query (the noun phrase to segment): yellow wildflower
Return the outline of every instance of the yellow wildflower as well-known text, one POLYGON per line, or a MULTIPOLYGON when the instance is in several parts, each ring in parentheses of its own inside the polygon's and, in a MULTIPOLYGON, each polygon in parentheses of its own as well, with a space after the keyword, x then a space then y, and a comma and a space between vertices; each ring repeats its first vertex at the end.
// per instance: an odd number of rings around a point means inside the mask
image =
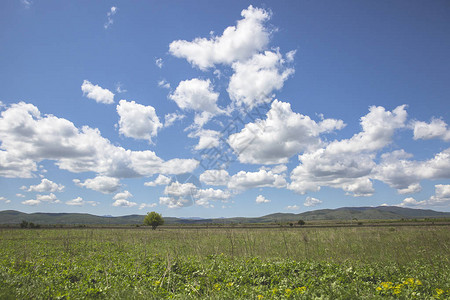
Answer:
POLYGON ((422 285, 422 282, 418 279, 416 279, 415 284, 418 285, 422 285))
POLYGON ((436 287, 436 292, 438 296, 439 296, 444 293, 444 290, 437 288, 436 287))
POLYGON ((220 289, 220 284, 215 284, 214 287, 215 290, 219 291, 220 289))
POLYGON ((299 293, 304 293, 306 290, 306 286, 304 286, 296 288, 296 291, 299 293))
POLYGON ((259 295, 258 294, 257 299, 263 299, 263 295, 259 295))
POLYGON ((234 284, 234 282, 229 282, 228 284, 227 282, 227 287, 232 287, 234 284))

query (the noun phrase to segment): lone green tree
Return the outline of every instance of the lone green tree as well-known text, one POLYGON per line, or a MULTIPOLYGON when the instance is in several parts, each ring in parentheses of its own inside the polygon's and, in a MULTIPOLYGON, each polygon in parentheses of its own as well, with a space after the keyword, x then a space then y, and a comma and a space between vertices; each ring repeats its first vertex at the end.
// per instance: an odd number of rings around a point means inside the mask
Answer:
POLYGON ((165 224, 164 223, 164 219, 163 219, 161 214, 155 212, 151 212, 147 214, 144 220, 144 225, 151 226, 154 231, 157 227, 157 226, 165 224))

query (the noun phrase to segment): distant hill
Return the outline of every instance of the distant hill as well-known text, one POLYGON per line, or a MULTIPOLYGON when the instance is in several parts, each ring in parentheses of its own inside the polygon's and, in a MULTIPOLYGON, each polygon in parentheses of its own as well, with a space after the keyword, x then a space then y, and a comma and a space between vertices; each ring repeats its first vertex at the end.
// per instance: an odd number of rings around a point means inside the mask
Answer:
MULTIPOLYGON (((346 207, 335 209, 325 209, 306 212, 298 214, 288 213, 276 213, 260 217, 249 218, 243 217, 210 219, 194 218, 184 218, 164 217, 166 224, 200 224, 215 223, 226 224, 239 223, 243 224, 258 223, 293 222, 301 219, 306 221, 319 220, 378 220, 382 219, 386 220, 424 218, 450 218, 450 212, 440 212, 431 210, 415 209, 391 206, 381 206, 379 207, 346 207)), ((90 225, 130 225, 143 223, 144 215, 131 215, 118 217, 106 216, 98 216, 89 214, 75 213, 33 213, 29 214, 12 210, 0 211, 0 224, 20 224, 23 220, 44 225, 56 224, 71 225, 83 224, 90 225)))

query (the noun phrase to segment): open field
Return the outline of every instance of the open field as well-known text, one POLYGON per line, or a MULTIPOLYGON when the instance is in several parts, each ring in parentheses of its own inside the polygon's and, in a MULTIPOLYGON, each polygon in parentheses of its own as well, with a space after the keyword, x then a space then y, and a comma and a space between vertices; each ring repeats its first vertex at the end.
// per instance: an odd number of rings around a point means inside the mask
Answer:
POLYGON ((81 298, 150 299, 173 298, 177 299, 196 298, 227 299, 309 299, 313 298, 336 299, 358 298, 363 299, 384 298, 403 299, 444 299, 450 297, 450 226, 430 226, 311 228, 238 228, 182 229, 168 227, 154 231, 144 228, 116 229, 0 229, 0 299, 54 298, 58 299, 81 298))

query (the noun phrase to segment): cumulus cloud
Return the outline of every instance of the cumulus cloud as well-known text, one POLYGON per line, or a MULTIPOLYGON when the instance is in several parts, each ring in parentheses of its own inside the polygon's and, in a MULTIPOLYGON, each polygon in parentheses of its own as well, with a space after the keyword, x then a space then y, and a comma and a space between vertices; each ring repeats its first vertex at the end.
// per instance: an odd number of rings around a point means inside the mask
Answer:
POLYGON ((290 157, 306 150, 311 150, 315 149, 322 144, 319 134, 326 132, 330 132, 334 130, 343 128, 345 125, 343 121, 332 119, 326 119, 317 123, 309 117, 293 112, 289 103, 274 100, 265 120, 258 119, 253 123, 249 123, 238 133, 233 134, 229 136, 228 142, 238 156, 239 161, 243 163, 264 164, 272 164, 287 163, 290 157))
POLYGON ((168 113, 170 114, 166 114, 165 117, 164 127, 168 127, 172 126, 175 122, 181 120, 185 118, 185 115, 180 114, 176 113, 168 113))
POLYGON ((230 79, 229 85, 227 90, 229 94, 230 98, 237 107, 242 107, 251 109, 263 103, 270 102, 274 97, 273 92, 282 88, 288 77, 294 73, 294 69, 285 67, 285 62, 281 54, 277 52, 265 51, 264 53, 256 54, 250 59, 246 61, 233 63, 232 67, 234 72, 230 79))
POLYGON ((107 21, 104 25, 104 28, 107 29, 114 23, 113 17, 117 12, 117 7, 112 6, 114 7, 109 8, 111 9, 107 12, 107 21))
POLYGON ((55 203, 60 203, 61 201, 57 199, 57 197, 52 193, 51 193, 47 195, 42 195, 40 194, 36 195, 36 199, 24 200, 26 201, 21 202, 22 204, 27 205, 34 206, 39 205, 45 202, 46 203, 54 204, 55 203))
POLYGON ((266 21, 270 19, 270 12, 250 5, 247 9, 242 10, 241 15, 243 19, 239 20, 236 26, 231 26, 226 28, 221 36, 213 36, 209 39, 205 38, 196 38, 191 42, 183 40, 174 41, 170 44, 169 49, 170 53, 175 56, 180 58, 184 58, 193 65, 203 70, 205 70, 217 64, 225 64, 229 65, 235 61, 246 60, 255 53, 260 51, 267 47, 269 40, 270 32, 264 25, 266 21))
POLYGON ((156 136, 158 132, 163 126, 156 114, 154 107, 150 106, 146 106, 136 103, 133 101, 129 102, 125 100, 120 100, 116 108, 120 118, 119 121, 119 133, 130 138, 147 140, 152 144, 152 137, 156 136))
POLYGON ((95 100, 98 103, 110 104, 114 103, 114 93, 113 93, 107 89, 102 88, 98 85, 94 85, 90 82, 88 80, 84 80, 81 87, 84 96, 88 97, 87 98, 95 100))
POLYGON ((209 201, 221 201, 223 202, 227 200, 231 197, 231 193, 225 190, 209 188, 207 189, 201 189, 189 182, 185 183, 181 183, 174 181, 165 187, 164 193, 166 196, 160 198, 160 204, 168 206, 168 208, 178 208, 192 205, 194 204, 206 207, 214 207, 209 201))
POLYGON ((50 115, 41 115, 37 107, 21 102, 13 105, 1 112, 0 121, 0 176, 28 178, 33 177, 33 172, 37 171, 37 162, 44 160, 54 160, 59 168, 75 173, 88 172, 93 172, 103 176, 122 178, 149 176, 156 174, 179 174, 193 171, 197 167, 199 162, 193 159, 174 159, 167 161, 162 160, 152 151, 131 151, 118 146, 112 145, 110 141, 101 136, 99 130, 85 126, 80 129, 76 128, 73 123, 67 120, 50 115))
POLYGON ((90 189, 106 194, 108 193, 112 193, 116 191, 120 188, 120 183, 119 179, 111 177, 103 176, 98 176, 96 177, 91 179, 87 179, 83 182, 82 182, 78 179, 74 179, 73 181, 76 185, 80 187, 84 187, 90 189))
POLYGON ((228 188, 233 190, 240 191, 253 188, 262 187, 269 187, 282 188, 286 187, 287 183, 283 175, 275 174, 270 171, 262 170, 257 171, 259 172, 249 172, 241 171, 231 177, 228 183, 228 188))
POLYGON ((38 192, 42 193, 47 192, 61 192, 64 190, 64 186, 60 184, 55 183, 45 178, 43 178, 40 184, 36 185, 32 185, 28 188, 24 186, 21 189, 25 190, 29 192, 38 192))
POLYGON ((378 107, 372 106, 368 114, 361 118, 362 131, 356 134, 349 139, 345 139, 329 143, 326 147, 310 152, 305 153, 299 156, 300 164, 291 172, 291 180, 290 189, 302 194, 308 191, 318 191, 321 186, 328 186, 342 189, 348 193, 357 196, 369 196, 373 194, 374 190, 369 176, 370 176, 376 165, 374 161, 376 151, 380 150, 392 142, 393 135, 396 129, 404 128, 407 114, 405 110, 405 106, 400 106, 396 108, 391 112, 386 110, 382 107, 378 107))
POLYGON ((219 139, 220 137, 220 133, 219 131, 203 129, 199 129, 197 130, 192 132, 187 136, 191 138, 196 138, 196 137, 200 138, 198 144, 193 148, 196 150, 208 149, 209 148, 218 147, 220 143, 219 139))
POLYGON ((311 207, 316 206, 322 203, 322 201, 316 198, 311 197, 307 197, 304 203, 304 206, 311 207))
POLYGON ((145 186, 154 186, 163 185, 167 185, 171 182, 171 178, 168 177, 161 174, 159 174, 157 178, 153 181, 147 182, 144 183, 145 186))
POLYGON ((412 122, 412 127, 414 131, 414 140, 423 139, 427 140, 430 139, 441 139, 447 142, 450 141, 450 129, 446 123, 441 119, 433 118, 430 123, 420 121, 416 121, 412 122))
POLYGON ((92 206, 96 206, 100 203, 99 202, 93 201, 86 201, 81 198, 82 197, 77 197, 77 198, 64 202, 68 205, 73 206, 85 206, 83 205, 88 204, 92 206))
POLYGON ((195 78, 190 80, 181 81, 173 93, 169 95, 169 98, 177 103, 178 106, 183 110, 190 110, 201 113, 205 112, 212 116, 219 114, 223 112, 217 105, 217 101, 220 93, 214 92, 213 87, 209 79, 205 80, 195 78))
POLYGON ((158 81, 158 86, 166 89, 170 89, 171 87, 170 83, 165 80, 162 80, 158 81))
POLYGON ((4 197, 0 197, 0 202, 2 202, 6 204, 10 203, 11 201, 4 197))
POLYGON ((428 204, 432 205, 441 206, 447 205, 450 204, 450 185, 446 185, 440 184, 439 185, 435 185, 435 195, 431 196, 429 200, 428 199, 428 204))
POLYGON ((145 208, 152 208, 157 206, 157 203, 151 203, 149 204, 143 203, 139 206, 139 210, 141 210, 145 208))
POLYGON ((268 203, 272 201, 268 199, 267 199, 263 196, 262 195, 258 195, 256 198, 255 202, 259 204, 264 203, 268 203))
POLYGON ((116 206, 123 207, 133 207, 137 205, 137 203, 129 201, 128 198, 134 197, 133 196, 129 191, 125 190, 125 191, 117 193, 113 198, 113 200, 115 200, 112 205, 118 207, 116 206))
POLYGON ((294 210, 298 210, 301 208, 297 205, 290 205, 292 206, 287 206, 286 208, 287 210, 291 210, 296 211, 294 210))
POLYGON ((208 185, 221 186, 226 186, 228 183, 230 179, 229 173, 225 170, 205 170, 199 177, 200 181, 208 185))

